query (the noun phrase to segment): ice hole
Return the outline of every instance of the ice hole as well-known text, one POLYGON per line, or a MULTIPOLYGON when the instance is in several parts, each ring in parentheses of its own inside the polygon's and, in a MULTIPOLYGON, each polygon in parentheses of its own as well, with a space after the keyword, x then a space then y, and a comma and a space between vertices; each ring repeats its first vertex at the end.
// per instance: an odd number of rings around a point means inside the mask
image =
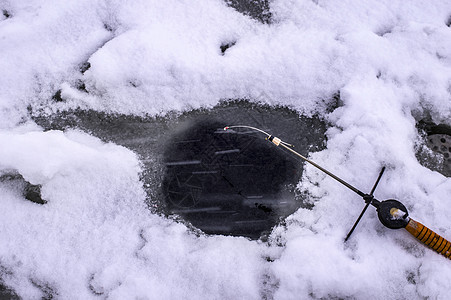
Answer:
POLYGON ((296 150, 306 155, 311 151, 316 151, 324 145, 325 124, 317 117, 309 118, 302 116, 287 108, 257 105, 245 102, 235 102, 216 107, 209 111, 194 111, 186 114, 180 118, 180 122, 166 145, 164 157, 165 169, 162 189, 167 211, 171 214, 177 214, 205 233, 246 236, 252 238, 258 238, 268 233, 275 224, 304 205, 302 197, 295 194, 295 187, 301 178, 303 163, 284 150, 265 140, 265 135, 245 129, 223 131, 226 125, 248 125, 258 127, 295 145, 296 150))
POLYGON ((263 136, 258 136, 249 132, 235 133, 221 129, 227 124, 221 122, 210 120, 192 123, 172 139, 165 152, 166 169, 163 190, 169 211, 181 215, 206 233, 242 235, 258 238, 262 232, 271 228, 279 217, 293 212, 297 206, 295 198, 290 192, 290 187, 295 185, 301 171, 298 163, 264 140, 263 136))

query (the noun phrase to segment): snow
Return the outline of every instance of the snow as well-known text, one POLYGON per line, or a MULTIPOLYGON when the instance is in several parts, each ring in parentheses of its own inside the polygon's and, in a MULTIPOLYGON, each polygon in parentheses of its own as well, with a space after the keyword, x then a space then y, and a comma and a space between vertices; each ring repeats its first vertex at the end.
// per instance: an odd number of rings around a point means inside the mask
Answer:
POLYGON ((410 216, 446 237, 451 238, 450 206, 451 180, 420 165, 415 156, 414 146, 418 139, 415 121, 428 115, 436 122, 448 123, 451 118, 451 29, 446 25, 451 14, 451 2, 445 0, 428 3, 420 1, 299 1, 271 0, 272 24, 263 24, 239 13, 220 0, 190 1, 63 1, 0 1, 0 10, 7 11, 0 18, 0 174, 19 172, 29 183, 42 185, 42 196, 49 202, 42 206, 24 199, 19 180, 0 181, 0 281, 24 299, 37 299, 47 295, 77 299, 109 298, 190 299, 305 299, 309 298, 406 299, 432 298, 445 300, 451 296, 451 272, 447 260, 419 244, 405 230, 389 230, 380 224, 374 210, 369 210, 348 242, 342 241, 364 205, 360 198, 311 166, 307 166, 298 188, 308 191, 315 205, 312 210, 301 208, 273 231, 268 243, 238 237, 210 236, 194 233, 182 223, 154 214, 146 208, 139 158, 132 151, 75 130, 45 132, 31 121, 30 111, 53 112, 77 107, 113 113, 152 115, 214 106, 222 99, 246 98, 272 105, 286 105, 306 115, 319 114, 329 122, 327 149, 308 157, 364 191, 369 190, 382 166, 388 166, 376 192, 378 199, 398 198, 407 208, 410 216), (343 105, 332 112, 327 111, 327 102, 339 90, 343 105), (64 102, 56 102, 51 98, 59 89, 64 102), (235 42, 222 56, 219 46, 235 42), (83 73, 79 69, 87 61, 91 67, 83 73), (86 89, 77 88, 81 81, 86 89))

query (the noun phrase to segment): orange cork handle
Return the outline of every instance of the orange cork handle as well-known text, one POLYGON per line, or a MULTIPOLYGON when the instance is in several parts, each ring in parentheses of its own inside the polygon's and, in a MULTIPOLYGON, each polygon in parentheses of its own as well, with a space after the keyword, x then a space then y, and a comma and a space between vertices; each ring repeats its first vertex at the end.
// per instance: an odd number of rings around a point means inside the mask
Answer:
POLYGON ((411 234, 417 239, 433 250, 451 260, 451 243, 422 224, 412 219, 410 219, 406 227, 405 227, 407 231, 411 234))

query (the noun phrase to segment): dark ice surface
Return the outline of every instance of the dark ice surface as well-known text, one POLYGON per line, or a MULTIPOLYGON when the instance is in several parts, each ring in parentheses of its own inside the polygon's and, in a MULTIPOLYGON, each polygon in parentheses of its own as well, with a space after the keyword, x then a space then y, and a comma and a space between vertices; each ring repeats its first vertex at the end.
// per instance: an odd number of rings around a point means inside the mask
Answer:
POLYGON ((303 163, 289 153, 265 140, 265 135, 245 129, 223 131, 225 125, 246 125, 258 127, 294 145, 296 150, 304 155, 324 148, 326 124, 318 117, 305 117, 286 107, 273 107, 251 103, 245 100, 224 102, 214 108, 195 110, 180 114, 175 113, 157 117, 139 117, 80 110, 56 113, 51 115, 35 115, 34 120, 47 130, 57 129, 64 130, 73 128, 87 132, 107 142, 112 142, 126 147, 138 154, 143 166, 142 180, 148 195, 148 208, 157 213, 179 216, 207 234, 239 235, 256 238, 267 232, 281 219, 292 213, 301 206, 308 206, 301 195, 296 195, 295 188, 302 175, 303 163))
POLYGON ((269 8, 269 0, 224 0, 228 5, 234 8, 238 11, 255 19, 263 23, 271 23, 271 14, 269 8))
POLYGON ((421 143, 417 145, 416 154, 417 159, 422 165, 440 173, 447 177, 451 177, 451 126, 447 124, 436 124, 431 121, 426 119, 418 122, 417 126, 420 132, 422 139, 421 143))

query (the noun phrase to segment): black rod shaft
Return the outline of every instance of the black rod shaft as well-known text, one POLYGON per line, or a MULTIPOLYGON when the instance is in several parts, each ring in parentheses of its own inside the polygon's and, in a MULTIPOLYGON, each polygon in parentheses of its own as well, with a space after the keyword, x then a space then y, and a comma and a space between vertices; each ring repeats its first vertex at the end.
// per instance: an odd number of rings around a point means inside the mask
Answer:
POLYGON ((325 169, 320 166, 314 162, 308 159, 292 149, 280 142, 280 146, 284 147, 286 149, 302 159, 307 162, 314 166, 320 170, 333 178, 356 193, 360 196, 363 197, 367 195, 353 186, 337 176, 325 169))

